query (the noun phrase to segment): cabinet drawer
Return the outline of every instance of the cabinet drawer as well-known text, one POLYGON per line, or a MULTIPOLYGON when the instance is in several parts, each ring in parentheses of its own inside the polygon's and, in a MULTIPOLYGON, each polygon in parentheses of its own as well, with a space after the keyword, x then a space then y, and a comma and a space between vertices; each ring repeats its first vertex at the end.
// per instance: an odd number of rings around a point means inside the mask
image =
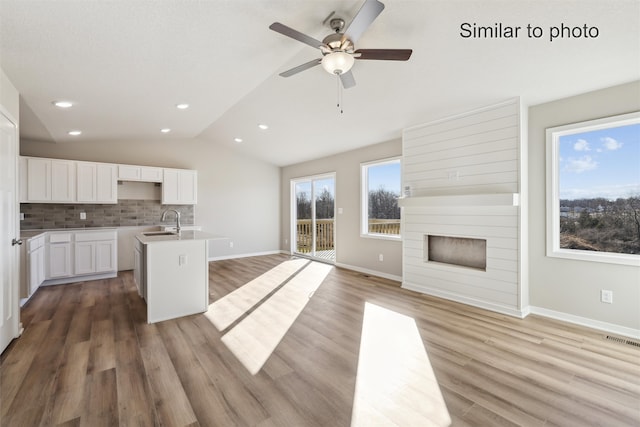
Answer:
POLYGON ((91 231, 89 232, 77 232, 75 238, 75 242, 97 241, 112 240, 117 240, 117 231, 91 231))
POLYGON ((48 235, 49 243, 64 243, 71 242, 72 240, 72 233, 54 233, 56 234, 52 234, 48 235))

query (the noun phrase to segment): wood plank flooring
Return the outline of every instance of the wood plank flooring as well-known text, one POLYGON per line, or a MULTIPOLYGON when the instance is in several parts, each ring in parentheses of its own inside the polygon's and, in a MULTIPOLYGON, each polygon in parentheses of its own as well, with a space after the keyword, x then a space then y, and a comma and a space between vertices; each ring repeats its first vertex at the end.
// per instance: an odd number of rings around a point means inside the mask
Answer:
MULTIPOLYGON (((606 340, 601 332, 536 316, 521 320, 400 289, 398 283, 334 267, 258 374, 252 376, 220 340, 223 334, 202 314, 150 325, 146 324, 145 305, 136 292, 131 272, 122 272, 117 278, 41 288, 21 311, 24 334, 10 345, 0 358, 0 425, 5 426, 256 426, 263 427, 350 426, 365 302, 414 318, 454 426, 640 426, 640 348, 606 340)), ((210 302, 216 301, 290 257, 275 255, 210 263, 210 302)))

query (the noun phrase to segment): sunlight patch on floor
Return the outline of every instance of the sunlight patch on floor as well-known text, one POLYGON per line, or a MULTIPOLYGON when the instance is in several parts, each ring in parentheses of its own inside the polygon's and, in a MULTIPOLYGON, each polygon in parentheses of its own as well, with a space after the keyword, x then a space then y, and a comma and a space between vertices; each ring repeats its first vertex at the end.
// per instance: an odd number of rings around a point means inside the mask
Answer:
POLYGON ((258 307, 221 338, 225 344, 243 364, 251 374, 255 375, 262 367, 313 295, 333 267, 326 264, 315 262, 311 262, 272 296, 258 307))
POLYGON ((282 263, 211 304, 205 315, 216 327, 220 331, 225 329, 255 306, 259 302, 271 292, 291 277, 309 261, 304 259, 291 259, 282 263))
POLYGON ((371 303, 365 303, 351 427, 388 426, 450 426, 451 420, 414 319, 371 303))

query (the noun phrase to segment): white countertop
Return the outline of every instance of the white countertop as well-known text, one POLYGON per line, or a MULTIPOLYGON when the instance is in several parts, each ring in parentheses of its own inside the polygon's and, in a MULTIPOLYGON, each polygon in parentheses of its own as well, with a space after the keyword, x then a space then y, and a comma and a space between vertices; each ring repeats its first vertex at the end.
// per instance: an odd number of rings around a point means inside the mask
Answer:
POLYGON ((209 240, 219 240, 226 239, 229 237, 216 235, 196 230, 185 230, 177 234, 163 234, 163 232, 149 232, 152 233, 160 233, 158 234, 152 234, 146 235, 143 233, 137 234, 136 237, 141 243, 145 244, 161 242, 180 241, 209 240))

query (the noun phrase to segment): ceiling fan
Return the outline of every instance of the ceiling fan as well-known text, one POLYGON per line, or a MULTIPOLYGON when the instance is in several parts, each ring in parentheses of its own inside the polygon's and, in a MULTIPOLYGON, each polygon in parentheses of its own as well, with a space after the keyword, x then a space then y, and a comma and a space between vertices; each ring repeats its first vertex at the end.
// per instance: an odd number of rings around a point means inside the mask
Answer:
POLYGON ((276 22, 269 26, 270 29, 320 50, 323 56, 280 73, 281 77, 288 77, 321 64, 326 71, 339 77, 345 89, 355 86, 355 81, 351 69, 356 59, 361 60, 384 60, 407 61, 412 53, 412 49, 355 49, 355 43, 383 10, 385 5, 377 0, 366 0, 344 32, 345 22, 342 18, 332 18, 333 12, 326 20, 334 32, 320 41, 280 23, 276 22))

